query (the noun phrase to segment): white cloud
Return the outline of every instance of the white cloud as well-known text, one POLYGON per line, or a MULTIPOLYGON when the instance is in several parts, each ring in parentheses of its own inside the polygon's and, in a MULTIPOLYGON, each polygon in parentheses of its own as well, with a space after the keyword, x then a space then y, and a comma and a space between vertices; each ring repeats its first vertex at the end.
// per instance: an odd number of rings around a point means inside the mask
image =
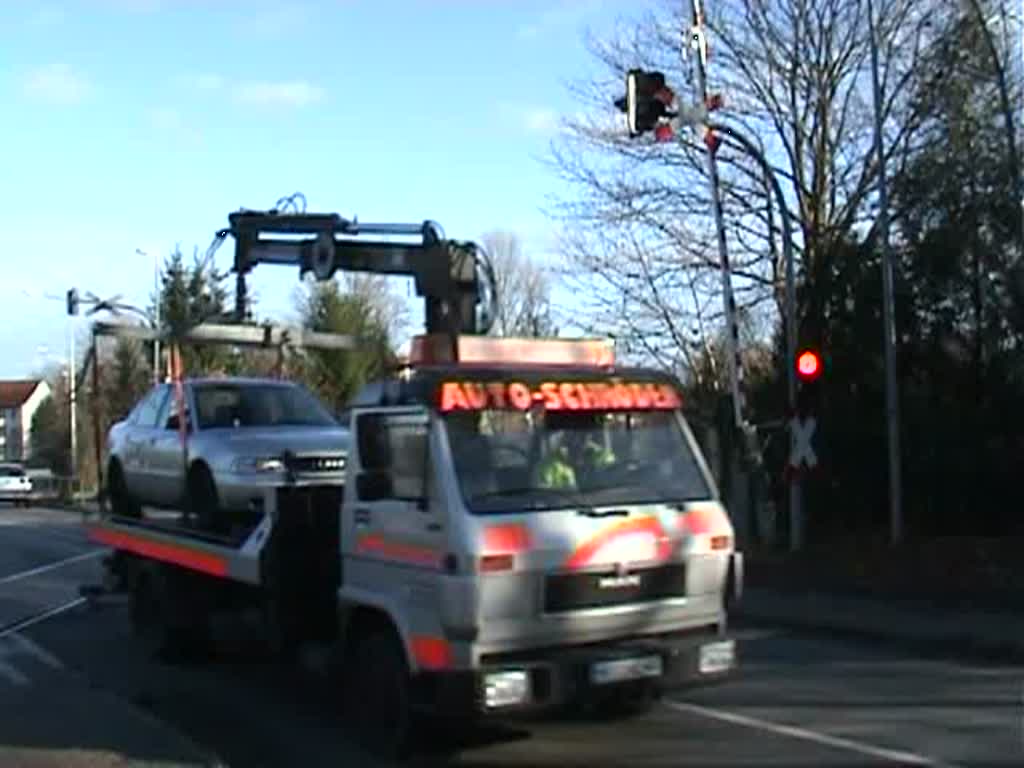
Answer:
POLYGON ((549 133, 555 131, 559 127, 560 119, 558 114, 553 110, 546 108, 532 108, 526 112, 524 119, 527 129, 532 132, 545 133, 549 133))
POLYGON ((603 4, 601 0, 559 0, 546 9, 530 22, 522 24, 518 27, 518 33, 521 38, 528 39, 534 39, 548 33, 580 26, 590 13, 599 11, 603 4))
POLYGON ((64 21, 66 15, 64 9, 58 6, 52 5, 41 5, 35 8, 27 19, 27 23, 32 26, 53 26, 59 24, 64 21))
POLYGON ((232 90, 235 100, 241 103, 258 106, 304 107, 322 100, 326 94, 325 89, 306 80, 293 80, 289 81, 254 81, 241 83, 232 90))
POLYGON ((194 146, 202 141, 202 134, 197 128, 189 123, 178 109, 171 107, 163 106, 150 109, 146 116, 150 128, 161 137, 173 142, 194 146))
POLYGON ((198 75, 196 79, 196 86, 201 90, 218 90, 224 86, 225 82, 224 77, 214 74, 207 73, 198 75))
POLYGON ((559 113, 552 109, 533 105, 510 102, 503 102, 498 105, 498 109, 503 119, 515 122, 528 132, 546 134, 556 132, 560 126, 561 120, 559 113))
POLYGON ((274 7, 258 10, 242 15, 236 23, 236 27, 239 33, 250 39, 254 37, 267 38, 278 38, 284 35, 290 35, 302 30, 314 16, 309 7, 292 3, 286 3, 274 7))
POLYGON ((160 10, 164 5, 163 0, 105 0, 106 4, 113 7, 116 10, 138 13, 150 13, 160 10))
POLYGON ((31 98, 57 105, 72 105, 81 103, 91 96, 94 90, 93 86, 86 76, 73 70, 64 63, 55 63, 34 70, 26 74, 22 82, 23 92, 31 98))
POLYGON ((307 80, 302 79, 274 81, 270 80, 233 81, 222 75, 210 72, 180 75, 174 80, 180 87, 193 91, 216 92, 227 92, 236 103, 254 106, 300 108, 322 101, 326 96, 326 89, 307 80))

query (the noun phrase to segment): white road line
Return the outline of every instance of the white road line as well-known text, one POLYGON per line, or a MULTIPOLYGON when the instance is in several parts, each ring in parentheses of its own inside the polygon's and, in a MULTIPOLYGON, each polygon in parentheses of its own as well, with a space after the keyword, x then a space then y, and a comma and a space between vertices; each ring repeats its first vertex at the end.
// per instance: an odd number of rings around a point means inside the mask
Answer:
POLYGON ((81 597, 24 620, 7 628, 0 632, 0 639, 3 639, 18 632, 54 616, 61 614, 87 602, 87 598, 81 597))
POLYGON ((53 570, 72 563, 77 562, 96 557, 107 551, 104 549, 98 549, 70 557, 21 572, 2 577, 0 577, 0 585, 9 583, 53 570))
POLYGON ((792 633, 784 629, 740 629, 735 631, 736 638, 741 641, 754 641, 789 635, 792 633))
POLYGON ((956 765, 923 755, 911 752, 889 749, 822 733, 794 726, 775 723, 757 718, 737 714, 699 705, 669 700, 664 700, 664 704, 673 710, 764 731, 778 735, 806 741, 878 759, 907 765, 926 766, 930 768, 961 768, 956 765))
POLYGON ((15 685, 22 686, 27 686, 31 684, 28 678, 13 666, 4 662, 0 662, 0 677, 4 678, 9 682, 15 685))
POLYGON ((63 663, 51 653, 23 635, 16 633, 12 633, 5 638, 17 645, 27 654, 32 656, 44 664, 56 670, 62 670, 65 668, 63 663))

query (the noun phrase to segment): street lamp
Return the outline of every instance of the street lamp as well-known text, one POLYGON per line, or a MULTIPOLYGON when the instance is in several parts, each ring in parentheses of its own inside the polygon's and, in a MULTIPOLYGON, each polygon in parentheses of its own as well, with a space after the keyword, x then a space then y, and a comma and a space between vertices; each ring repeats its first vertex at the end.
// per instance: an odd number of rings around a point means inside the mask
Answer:
POLYGON ((873 0, 868 0, 867 4, 874 107, 874 148, 878 162, 879 233, 882 243, 883 302, 886 411, 889 475, 890 537, 892 545, 900 543, 903 536, 902 488, 900 443, 900 424, 897 377, 896 373, 897 359, 894 296, 894 267, 889 231, 886 160, 883 139, 882 96, 879 68, 879 58, 876 21, 873 0))

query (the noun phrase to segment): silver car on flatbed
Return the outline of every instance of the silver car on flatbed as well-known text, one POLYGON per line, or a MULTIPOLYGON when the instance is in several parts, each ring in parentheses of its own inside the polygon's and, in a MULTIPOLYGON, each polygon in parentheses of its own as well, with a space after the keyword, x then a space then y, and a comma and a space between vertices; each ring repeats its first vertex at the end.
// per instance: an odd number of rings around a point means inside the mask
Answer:
POLYGON ((113 425, 108 432, 107 489, 113 513, 120 516, 139 517, 143 506, 194 512, 201 528, 224 533, 234 524, 245 524, 258 518, 266 489, 298 487, 311 494, 326 491, 340 494, 344 481, 350 434, 312 393, 297 383, 275 379, 243 378, 184 379, 180 389, 171 382, 155 386, 124 419, 113 425))

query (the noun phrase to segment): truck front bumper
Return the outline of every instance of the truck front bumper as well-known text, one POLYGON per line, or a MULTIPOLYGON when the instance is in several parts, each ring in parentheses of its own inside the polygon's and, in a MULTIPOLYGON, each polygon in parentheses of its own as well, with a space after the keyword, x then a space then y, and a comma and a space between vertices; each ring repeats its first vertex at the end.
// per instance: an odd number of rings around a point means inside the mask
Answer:
POLYGON ((426 673, 418 677, 418 701, 424 710, 456 717, 504 717, 543 713, 561 709, 584 709, 595 703, 643 691, 656 695, 682 687, 725 679, 738 668, 738 655, 735 639, 730 634, 709 633, 687 633, 640 638, 603 644, 487 657, 480 669, 426 673))

